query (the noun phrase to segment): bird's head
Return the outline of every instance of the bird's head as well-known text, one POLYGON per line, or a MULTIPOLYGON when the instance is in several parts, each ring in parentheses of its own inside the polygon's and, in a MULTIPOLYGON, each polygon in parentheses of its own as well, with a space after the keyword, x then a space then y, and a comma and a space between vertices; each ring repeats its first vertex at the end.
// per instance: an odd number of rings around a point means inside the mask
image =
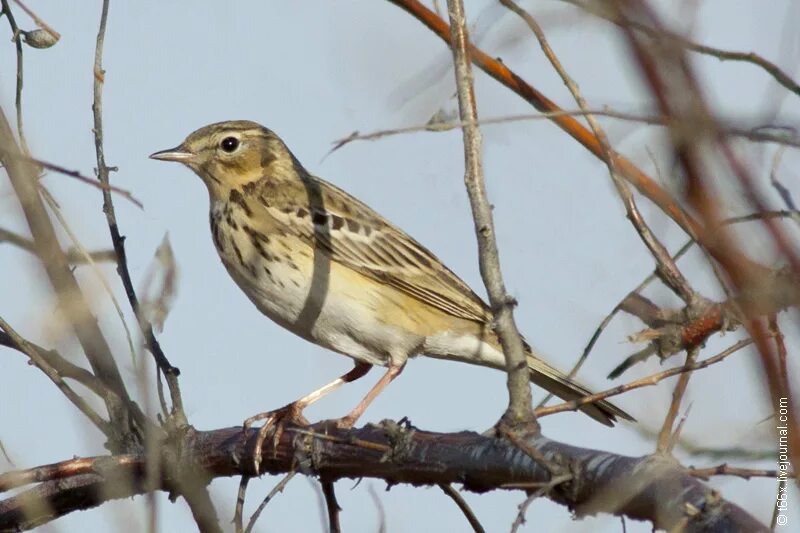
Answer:
POLYGON ((152 159, 178 162, 187 166, 203 179, 212 194, 219 193, 248 184, 271 174, 294 170, 295 160, 281 139, 270 130, 253 121, 228 121, 209 125, 194 131, 177 147, 156 152, 150 155, 152 159))

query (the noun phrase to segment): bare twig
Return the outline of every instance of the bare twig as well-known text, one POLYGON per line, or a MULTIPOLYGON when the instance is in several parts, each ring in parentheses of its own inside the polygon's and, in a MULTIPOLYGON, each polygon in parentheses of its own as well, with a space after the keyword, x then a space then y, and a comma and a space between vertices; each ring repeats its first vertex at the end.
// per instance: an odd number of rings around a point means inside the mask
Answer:
MULTIPOLYGON (((277 494, 282 492, 291 479, 296 475, 296 471, 291 471, 284 476, 273 488, 267 495, 250 518, 244 533, 251 533, 254 526, 263 511, 269 503, 277 494)), ((242 483, 246 486, 244 480, 246 476, 243 476, 243 480, 242 483)), ((244 498, 243 494, 241 500, 243 505, 244 498)), ((239 510, 238 501, 237 502, 237 511, 239 510)), ((242 493, 241 488, 240 484, 240 493, 242 493)))
MULTIPOLYGON (((119 231, 112 199, 107 189, 103 189, 103 207, 117 259, 117 271, 121 279, 131 306, 136 316, 147 346, 154 358, 157 365, 166 378, 172 403, 172 414, 180 427, 188 424, 183 407, 178 380, 179 369, 170 364, 154 335, 152 325, 140 314, 139 303, 129 272, 123 237, 119 231)), ((108 185, 110 167, 106 166, 103 144, 102 100, 102 92, 105 74, 102 64, 103 49, 108 12, 109 0, 103 0, 101 16, 96 43, 94 69, 93 102, 94 130, 98 180, 102 183, 108 185)))
POLYGON ((376 533, 387 533, 387 527, 386 512, 380 497, 377 493, 372 483, 370 483, 367 488, 368 492, 372 499, 375 504, 378 515, 379 525, 376 533))
POLYGON ((547 407, 537 408, 536 413, 537 417, 542 417, 560 412, 577 410, 583 405, 591 403, 643 387, 654 385, 662 380, 676 375, 701 369, 721 361, 733 353, 753 343, 752 339, 745 339, 736 343, 717 355, 691 364, 674 368, 664 371, 594 394, 582 398, 547 407))
POLYGON ((23 67, 23 54, 22 43, 20 37, 21 31, 17 25, 13 14, 7 0, 0 0, 0 5, 2 5, 2 14, 5 14, 8 20, 16 50, 16 77, 15 100, 17 131, 22 153, 27 155, 29 151, 24 133, 22 113, 23 67))
MULTIPOLYGON (((749 479, 753 477, 767 477, 774 478, 778 476, 778 470, 773 470, 757 469, 737 467, 731 467, 726 463, 711 467, 698 468, 691 466, 686 470, 693 476, 703 479, 708 479, 713 476, 733 476, 740 477, 744 479, 749 479)), ((793 478, 797 477, 795 473, 786 473, 786 477, 793 478)))
POLYGON ((571 475, 564 475, 562 476, 553 478, 550 482, 546 483, 536 490, 530 493, 523 503, 518 506, 518 512, 511 528, 511 533, 516 533, 519 529, 526 521, 525 517, 527 510, 531 503, 546 493, 552 488, 571 479, 571 475))
POLYGON ((477 109, 474 94, 472 67, 468 50, 469 42, 462 0, 448 0, 448 10, 451 22, 450 28, 461 121, 471 123, 463 128, 465 164, 465 180, 470 200, 478 243, 480 271, 487 290, 495 321, 495 328, 506 358, 506 368, 508 375, 509 405, 503 419, 511 425, 529 425, 538 431, 531 405, 529 374, 523 342, 514 322, 513 313, 514 300, 508 295, 502 277, 491 209, 486 193, 481 160, 481 134, 477 125, 477 109))
MULTIPOLYGON (((668 443, 666 449, 671 453, 675 446, 679 441, 681 437, 683 428, 685 423, 686 422, 691 411, 692 404, 690 403, 687 407, 674 430, 671 435, 668 443)), ((681 377, 685 375, 687 374, 682 374, 681 377)))
MULTIPOLYGON (((629 160, 619 154, 614 154, 615 163, 620 174, 671 218, 692 237, 696 238, 707 229, 698 219, 691 215, 661 186, 629 160)), ((490 56, 476 47, 470 45, 469 50, 472 61, 489 75, 513 91, 538 110, 545 112, 562 111, 555 103, 525 81, 500 61, 490 56)), ((452 38, 449 26, 418 0, 388 0, 409 13, 422 22, 439 37, 452 47, 452 38)), ((603 150, 596 137, 573 117, 569 116, 552 117, 552 122, 576 140, 596 157, 603 159, 603 150)), ((734 257, 741 264, 747 266, 755 271, 763 271, 767 269, 740 253, 734 257)), ((718 243, 710 241, 709 252, 717 259, 723 258, 726 252, 718 243)), ((703 128, 704 124, 696 117, 685 126, 703 128)))
POLYGON ((59 165, 51 163, 35 158, 20 154, 7 153, 8 157, 14 157, 26 162, 34 164, 46 169, 68 176, 93 187, 105 191, 110 191, 118 194, 128 200, 142 210, 144 205, 128 190, 107 183, 103 183, 85 176, 78 171, 67 169, 59 165))
MULTIPOLYGON (((624 305, 630 299, 631 295, 637 295, 656 279, 658 273, 655 271, 648 276, 623 299, 611 311, 601 322, 595 330, 577 362, 573 366, 568 375, 572 378, 585 362, 600 336, 619 311, 624 310, 624 305)), ((695 242, 690 239, 672 256, 672 260, 676 261, 686 253, 695 242)), ((652 346, 650 346, 639 352, 643 356, 648 357, 656 352, 652 346)), ((610 379, 620 374, 631 365, 623 367, 619 366, 609 375, 610 379)), ((537 408, 543 407, 554 395, 548 394, 537 406, 537 408)))
MULTIPOLYGON (((28 252, 36 254, 36 247, 34 242, 11 231, 0 227, 0 243, 6 242, 28 252)), ((113 250, 99 250, 87 252, 92 261, 97 262, 107 262, 116 260, 116 256, 113 250)), ((73 247, 65 251, 69 263, 74 265, 87 264, 87 259, 82 252, 73 247)))
POLYGON ((613 182, 623 202, 629 219, 656 261, 656 269, 663 282, 688 304, 694 302, 697 297, 693 289, 677 267, 666 249, 651 231, 638 209, 628 186, 619 173, 615 159, 615 153, 611 147, 606 134, 594 116, 588 112, 589 108, 576 83, 566 71, 550 46, 540 26, 532 16, 511 0, 499 0, 502 4, 522 18, 537 38, 545 55, 572 95, 579 108, 586 113, 585 117, 601 148, 601 157, 606 164, 613 182))
POLYGON ((84 260, 89 266, 111 301, 125 333, 126 340, 128 345, 132 362, 136 364, 135 355, 135 350, 130 330, 119 302, 105 277, 100 269, 94 262, 61 212, 57 203, 46 188, 42 187, 41 192, 42 196, 45 200, 62 228, 67 234, 73 244, 73 248, 79 251, 84 260))
POLYGON ((9 464, 16 469, 16 465, 8 453, 4 445, 3 444, 2 440, 0 440, 0 455, 2 455, 8 464, 9 464))
POLYGON ((29 8, 19 0, 14 0, 17 5, 42 29, 48 32, 54 36, 56 40, 60 39, 61 35, 54 29, 44 21, 38 16, 29 8))
POLYGON ((64 381, 58 371, 54 368, 42 357, 37 349, 29 344, 28 341, 18 334, 4 319, 0 317, 0 328, 23 352, 27 354, 30 358, 59 389, 67 398, 72 403, 102 432, 107 436, 112 434, 108 422, 103 419, 87 402, 64 381))
POLYGON ((124 448, 137 440, 136 425, 142 426, 145 421, 139 418, 134 422, 131 418, 131 401, 109 346, 92 313, 74 276, 69 267, 69 263, 58 242, 54 228, 39 194, 38 187, 30 164, 19 161, 17 157, 8 157, 9 153, 20 155, 15 140, 4 114, 0 111, 0 160, 4 165, 21 206, 43 265, 65 315, 70 319, 71 325, 95 373, 115 394, 104 397, 114 431, 114 436, 109 444, 114 449, 124 448))
POLYGON ((243 518, 243 511, 245 500, 247 487, 251 478, 251 476, 243 475, 240 480, 239 488, 237 492, 237 497, 233 521, 235 533, 244 533, 243 518))
POLYGON ((334 486, 334 482, 329 480, 320 480, 320 483, 325 500, 328 518, 328 533, 341 533, 341 529, 339 516, 341 509, 336 498, 334 486))
POLYGON ((749 63, 761 68, 787 89, 800 97, 800 85, 774 63, 753 52, 740 52, 721 49, 694 42, 680 35, 657 28, 652 27, 635 20, 625 20, 615 14, 614 10, 603 7, 601 3, 584 0, 561 0, 580 7, 591 14, 609 21, 620 26, 624 25, 657 40, 664 40, 674 46, 678 46, 690 51, 717 58, 721 61, 735 61, 749 63))
POLYGON ((785 337, 778 322, 777 314, 773 314, 768 317, 768 322, 769 332, 775 340, 775 344, 778 358, 779 372, 783 380, 788 383, 789 377, 789 373, 787 361, 788 352, 785 343, 785 337))
MULTIPOLYGON (((672 439, 674 422, 679 410, 681 402, 691 376, 691 372, 685 372, 680 375, 673 391, 672 400, 657 440, 657 453, 670 454, 674 443, 673 437, 672 439)), ((687 351, 686 362, 684 367, 692 366, 696 361, 699 353, 699 348, 695 347, 687 351)))
POLYGON ((453 500, 464 515, 468 521, 472 529, 476 533, 485 533, 485 530, 469 505, 457 490, 449 484, 438 484, 439 488, 449 497, 453 500))
MULTIPOLYGON (((658 322, 662 321, 664 310, 656 308, 651 312, 640 306, 634 308, 630 305, 642 300, 640 293, 657 277, 654 271, 618 304, 612 312, 624 311, 636 316, 652 328, 657 328, 661 325, 648 320, 648 313, 658 322)), ((702 313, 693 320, 686 320, 683 324, 685 331, 695 330, 691 344, 686 342, 688 338, 675 345, 676 348, 682 349, 697 345, 711 333, 724 326, 726 321, 732 323, 730 316, 724 317, 720 314, 718 321, 709 320, 710 316, 715 310, 713 306, 707 309, 712 313, 702 313), (702 323, 706 328, 694 329, 702 323)), ((779 211, 770 211, 741 216, 727 218, 722 221, 722 226, 770 218, 790 218, 795 221, 800 221, 800 214, 794 211, 783 210, 779 211)), ((661 353, 652 342, 648 347, 630 356, 618 366, 609 374, 609 378, 616 378, 633 365, 657 353, 663 357, 666 353, 661 353)), ((672 256, 675 262, 689 250, 696 241, 689 240, 672 256)), ((786 292, 780 281, 776 287, 782 294, 786 292)), ((782 302, 774 302, 776 311, 782 308, 782 302)), ((597 335, 601 328, 598 328, 591 340, 595 340, 597 335)), ((577 364, 582 364, 587 352, 583 355, 577 364)), ((731 297, 730 302, 735 302, 735 297, 731 297)), ((601 326, 610 318, 606 317, 601 326)), ((717 305, 716 310, 723 309, 717 305)), ((779 274, 774 272, 771 277, 779 274)), ((589 347, 593 346, 590 340, 589 347)), ((731 307, 731 304, 725 306, 731 307)))
MULTIPOLYGON (((601 109, 578 110, 564 110, 531 114, 521 114, 479 119, 475 124, 482 126, 528 121, 549 120, 557 117, 568 116, 577 117, 591 115, 626 121, 637 122, 653 126, 668 126, 666 119, 653 115, 617 111, 605 108, 601 109)), ((323 158, 353 142, 360 141, 372 141, 391 136, 422 132, 446 132, 465 127, 470 122, 455 121, 445 122, 428 123, 415 126, 378 130, 366 133, 354 132, 347 136, 332 141, 333 147, 323 158)), ((780 134, 765 131, 764 127, 752 128, 729 125, 722 128, 729 135, 743 138, 754 142, 771 143, 789 147, 800 148, 800 139, 792 128, 791 135, 786 133, 780 134)), ((780 130, 786 128, 773 127, 780 130)))
POLYGON ((785 150, 785 147, 779 147, 773 156, 772 164, 770 172, 770 182, 774 189, 777 191, 787 208, 793 211, 798 210, 789 190, 778 180, 778 168, 785 150))
POLYGON ((207 488, 196 479, 195 476, 189 476, 189 479, 181 480, 178 482, 180 493, 188 505, 198 529, 199 533, 223 533, 216 511, 207 488))
MULTIPOLYGON (((621 24, 635 59, 649 87, 662 114, 672 117, 671 137, 674 154, 685 175, 687 200, 704 222, 704 227, 716 227, 722 217, 715 189, 708 177, 707 159, 701 148, 715 148, 738 181, 749 201, 760 211, 766 211, 764 201, 747 169, 734 153, 727 139, 719 130, 694 71, 682 49, 663 47, 654 48, 649 40, 636 33, 629 24, 621 24), (705 126, 699 131, 686 130, 698 122, 705 126)), ((757 299, 741 301, 741 311, 746 320, 742 322, 758 348, 774 409, 778 411, 781 397, 793 402, 790 387, 781 377, 777 354, 768 334, 765 322, 760 317, 762 307, 757 299)), ((713 239, 701 234, 701 240, 711 248, 734 288, 742 294, 758 288, 764 277, 763 266, 755 264, 744 256, 742 249, 727 232, 718 232, 713 239)), ((645 23, 659 31, 664 27, 655 11, 643 0, 618 0, 614 7, 616 15, 625 21, 631 19, 645 23)), ((791 266, 794 276, 800 275, 800 257, 787 236, 773 220, 766 219, 764 225, 776 247, 791 266)), ((800 419, 793 410, 788 413, 789 437, 789 455, 793 466, 800 464, 800 419)))
POLYGON ((0 345, 8 347, 27 355, 26 349, 31 350, 35 350, 38 356, 57 372, 62 378, 75 380, 83 385, 100 397, 104 397, 114 393, 100 380, 95 375, 83 368, 75 365, 53 350, 48 350, 28 340, 25 341, 25 346, 20 345, 6 332, 0 331, 0 345))

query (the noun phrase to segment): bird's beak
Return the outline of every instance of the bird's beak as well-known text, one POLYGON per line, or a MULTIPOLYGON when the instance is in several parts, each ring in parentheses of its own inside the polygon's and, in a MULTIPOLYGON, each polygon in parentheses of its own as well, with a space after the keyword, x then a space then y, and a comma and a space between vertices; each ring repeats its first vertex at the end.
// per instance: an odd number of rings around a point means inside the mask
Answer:
POLYGON ((182 163, 188 163, 195 159, 195 154, 194 154, 181 146, 175 148, 159 151, 154 153, 149 156, 152 159, 166 161, 170 161, 182 163))

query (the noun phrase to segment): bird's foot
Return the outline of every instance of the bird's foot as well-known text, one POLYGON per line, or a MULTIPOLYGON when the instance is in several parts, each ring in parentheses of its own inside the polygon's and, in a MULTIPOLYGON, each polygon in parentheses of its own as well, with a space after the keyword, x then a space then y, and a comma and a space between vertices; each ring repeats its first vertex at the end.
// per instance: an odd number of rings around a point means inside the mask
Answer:
POLYGON ((257 435, 253 457, 253 463, 256 474, 260 473, 260 467, 262 456, 262 446, 268 435, 272 432, 273 442, 273 448, 276 452, 279 441, 287 425, 304 426, 310 425, 309 421, 303 416, 302 412, 305 406, 297 402, 293 402, 278 409, 271 411, 257 414, 246 419, 243 424, 243 431, 247 431, 255 422, 265 420, 257 435))
POLYGON ((355 423, 359 417, 355 416, 351 413, 341 418, 329 421, 334 424, 336 428, 344 430, 352 429, 355 423))

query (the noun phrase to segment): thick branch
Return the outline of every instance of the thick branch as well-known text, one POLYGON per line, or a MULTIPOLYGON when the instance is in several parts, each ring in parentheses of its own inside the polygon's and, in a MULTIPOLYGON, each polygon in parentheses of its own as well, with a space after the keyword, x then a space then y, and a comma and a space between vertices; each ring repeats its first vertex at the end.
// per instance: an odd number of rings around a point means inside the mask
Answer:
MULTIPOLYGON (((380 425, 345 431, 321 424, 305 429, 288 427, 274 448, 272 438, 264 440, 260 470, 275 474, 289 472, 301 466, 304 473, 331 481, 343 478, 374 477, 393 484, 432 485, 444 483, 462 483, 466 490, 481 492, 500 489, 510 490, 547 484, 551 476, 549 471, 511 443, 470 432, 444 434, 427 432, 385 421, 380 425)), ((570 508, 579 516, 609 513, 652 522, 655 527, 668 530, 683 523, 688 531, 766 531, 765 527, 737 506, 726 501, 674 462, 654 457, 627 457, 600 451, 575 447, 537 436, 525 441, 549 461, 563 465, 572 473, 571 481, 556 486, 545 495, 570 508)), ((0 530, 15 528, 27 529, 73 511, 97 506, 107 500, 141 494, 148 490, 143 482, 145 455, 126 455, 113 457, 70 460, 69 476, 57 480, 52 475, 59 465, 49 465, 50 480, 28 491, 0 502, 0 530), (27 515, 22 510, 24 494, 44 497, 48 505, 29 506, 27 515)), ((258 430, 236 427, 205 432, 188 431, 183 438, 181 464, 206 474, 209 478, 252 474, 252 448, 256 442, 258 430)), ((163 479, 161 490, 173 483, 170 479, 163 479)))

